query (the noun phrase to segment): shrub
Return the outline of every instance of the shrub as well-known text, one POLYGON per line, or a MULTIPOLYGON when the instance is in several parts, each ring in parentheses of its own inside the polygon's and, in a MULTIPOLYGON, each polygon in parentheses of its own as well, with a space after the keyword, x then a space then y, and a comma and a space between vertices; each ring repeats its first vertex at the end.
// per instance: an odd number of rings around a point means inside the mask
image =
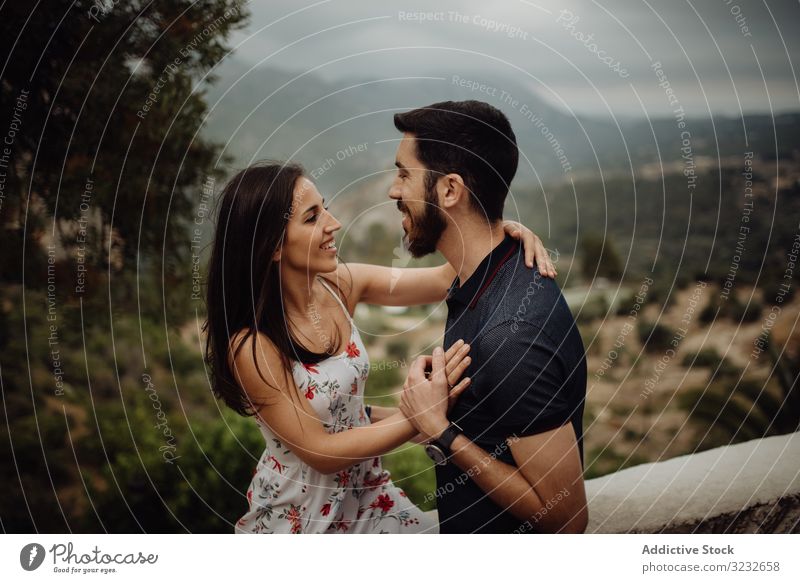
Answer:
POLYGON ((670 342, 674 335, 674 331, 666 325, 657 323, 640 321, 637 327, 638 337, 646 352, 650 353, 663 351, 670 347, 670 342))
POLYGON ((732 298, 725 307, 725 314, 735 322, 749 323, 757 321, 760 317, 764 306, 759 301, 752 299, 747 305, 736 298, 732 298))
POLYGON ((687 367, 693 366, 700 367, 716 367, 722 359, 718 352, 715 348, 703 348, 700 351, 686 354, 682 361, 682 366, 687 367))
POLYGON ((433 495, 436 489, 436 478, 432 460, 428 457, 423 448, 419 446, 404 445, 381 458, 384 468, 390 471, 394 484, 403 489, 409 498, 413 502, 424 511, 436 509, 436 502, 433 495))

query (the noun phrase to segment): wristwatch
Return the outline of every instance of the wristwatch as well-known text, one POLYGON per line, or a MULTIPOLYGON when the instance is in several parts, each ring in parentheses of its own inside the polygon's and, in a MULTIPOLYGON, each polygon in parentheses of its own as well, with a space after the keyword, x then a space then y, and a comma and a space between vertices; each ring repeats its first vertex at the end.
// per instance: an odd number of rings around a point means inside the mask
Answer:
POLYGON ((457 436, 464 432, 455 422, 451 422, 448 426, 437 439, 431 441, 426 444, 425 449, 426 454, 438 465, 446 465, 448 459, 452 452, 451 447, 452 443, 457 436))

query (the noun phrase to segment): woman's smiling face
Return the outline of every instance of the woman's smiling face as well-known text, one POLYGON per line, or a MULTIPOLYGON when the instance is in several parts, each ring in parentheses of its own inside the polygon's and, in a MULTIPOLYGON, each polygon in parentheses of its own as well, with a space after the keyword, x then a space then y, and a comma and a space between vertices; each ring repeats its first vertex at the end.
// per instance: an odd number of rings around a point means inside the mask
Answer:
POLYGON ((341 228, 341 224, 325 207, 325 202, 313 183, 307 177, 301 177, 296 181, 284 241, 280 253, 280 259, 284 267, 308 273, 328 273, 334 271, 338 264, 334 233, 341 228))

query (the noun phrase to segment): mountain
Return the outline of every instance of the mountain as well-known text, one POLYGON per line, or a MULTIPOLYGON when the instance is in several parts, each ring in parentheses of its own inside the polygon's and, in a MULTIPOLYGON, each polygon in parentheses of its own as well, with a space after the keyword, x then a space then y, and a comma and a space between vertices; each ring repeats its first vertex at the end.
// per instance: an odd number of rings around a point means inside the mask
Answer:
MULTIPOLYGON (((399 235, 396 211, 385 195, 394 170, 394 153, 399 135, 392 123, 392 113, 444 100, 479 99, 492 103, 508 115, 516 134, 522 155, 519 170, 513 185, 514 206, 507 205, 507 216, 518 216, 528 224, 540 224, 555 196, 571 200, 561 207, 572 208, 580 197, 568 187, 572 180, 603 199, 592 207, 602 214, 583 218, 575 228, 582 232, 589 226, 602 226, 607 182, 612 178, 616 189, 627 182, 635 193, 634 180, 661 180, 662 176, 680 174, 687 168, 682 131, 675 118, 615 120, 574 116, 549 104, 521 78, 482 75, 482 87, 470 87, 467 81, 448 73, 424 78, 366 79, 356 71, 352 78, 329 81, 313 72, 297 73, 266 67, 252 68, 231 57, 217 69, 218 80, 206 90, 211 112, 204 131, 208 137, 225 144, 238 169, 259 158, 288 159, 302 162, 345 225, 360 231, 374 221, 389 225, 393 235, 399 235)), ((800 148, 800 113, 775 116, 753 115, 737 118, 718 116, 684 120, 691 135, 689 162, 705 173, 721 166, 743 167, 744 152, 753 151, 757 160, 790 159, 800 148)), ((685 187, 669 194, 678 206, 689 206, 685 187)), ((647 221, 662 221, 662 217, 637 216, 637 229, 647 228, 647 221)), ((575 208, 568 213, 576 219, 575 208)))
POLYGON ((298 74, 265 67, 251 69, 233 58, 219 66, 217 82, 207 91, 212 110, 207 126, 208 136, 225 143, 240 165, 259 158, 290 158, 303 162, 309 170, 323 167, 326 160, 335 160, 331 169, 323 168, 321 173, 341 178, 334 183, 361 178, 365 175, 393 169, 393 155, 399 135, 392 124, 392 114, 443 100, 479 99, 492 103, 508 115, 516 132, 521 150, 529 161, 521 160, 519 177, 526 182, 539 177, 545 182, 564 175, 562 166, 580 169, 592 165, 595 159, 594 143, 608 144, 618 132, 615 125, 590 119, 577 119, 549 105, 524 83, 513 79, 482 76, 481 82, 494 92, 494 96, 459 85, 467 80, 446 73, 426 78, 361 79, 357 76, 334 83, 323 79, 313 73, 298 74), (555 151, 560 145, 564 151, 561 158, 555 151), (365 145, 360 151, 352 152, 359 145, 365 145))

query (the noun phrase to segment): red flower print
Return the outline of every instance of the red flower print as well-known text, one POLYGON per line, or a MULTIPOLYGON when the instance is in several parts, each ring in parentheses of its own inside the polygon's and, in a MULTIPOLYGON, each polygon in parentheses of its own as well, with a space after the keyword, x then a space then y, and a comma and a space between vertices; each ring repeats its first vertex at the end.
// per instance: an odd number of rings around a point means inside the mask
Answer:
POLYGON ((309 383, 309 384, 306 391, 305 396, 308 400, 313 400, 315 393, 318 389, 317 385, 313 383, 309 383))
POLYGON ((352 341, 347 344, 346 351, 349 358, 354 358, 360 356, 360 351, 356 346, 355 342, 352 341))
POLYGON ((355 395, 357 394, 358 386, 357 382, 353 382, 351 386, 351 395, 355 395))
POLYGON ((253 493, 251 489, 248 489, 247 494, 247 499, 249 503, 252 503, 252 495, 253 493))
POLYGON ((283 467, 281 463, 273 456, 269 456, 267 460, 272 460, 273 464, 273 468, 272 469, 276 470, 280 473, 282 473, 283 469, 283 467))
POLYGON ((318 374, 319 370, 317 369, 316 364, 303 364, 303 366, 309 373, 314 374, 318 374))
POLYGON ((388 512, 394 505, 394 502, 388 494, 380 494, 377 499, 370 504, 370 508, 378 508, 384 513, 388 512))
POLYGON ((327 516, 330 513, 331 509, 331 503, 327 503, 321 508, 320 512, 323 516, 327 516))
POLYGON ((349 482, 349 472, 345 470, 338 472, 338 478, 339 486, 342 487, 346 486, 349 482))
POLYGON ((284 518, 291 523, 291 533, 293 534, 302 533, 302 525, 301 520, 300 507, 295 505, 291 505, 290 510, 282 514, 279 518, 284 518))
POLYGON ((344 532, 346 532, 348 529, 350 525, 350 521, 348 520, 341 520, 336 523, 336 530, 340 530, 344 532))
POLYGON ((387 472, 383 472, 377 476, 373 477, 366 476, 364 479, 364 488, 376 488, 385 484, 389 482, 390 476, 387 472))
POLYGON ((406 493, 401 489, 399 491, 399 495, 402 497, 407 497, 406 493))

